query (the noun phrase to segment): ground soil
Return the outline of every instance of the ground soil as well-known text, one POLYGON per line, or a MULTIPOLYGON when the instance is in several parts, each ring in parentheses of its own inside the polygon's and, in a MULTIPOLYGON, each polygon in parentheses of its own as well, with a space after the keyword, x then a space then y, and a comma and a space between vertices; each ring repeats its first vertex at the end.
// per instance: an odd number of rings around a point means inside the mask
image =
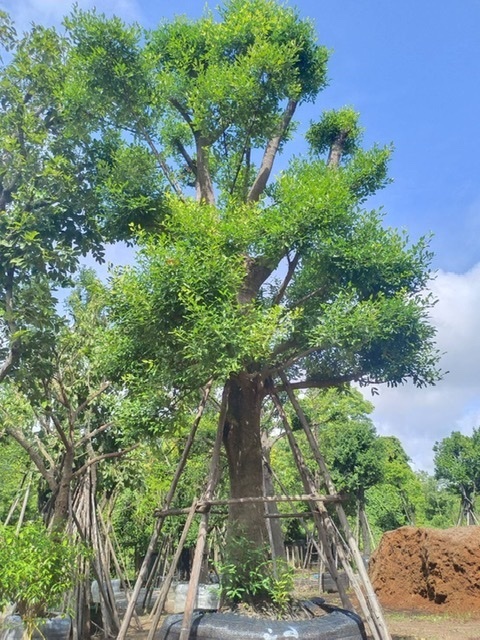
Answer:
MULTIPOLYGON (((384 535, 379 547, 370 563, 370 574, 374 588, 384 609, 387 625, 393 640, 480 640, 480 527, 460 527, 448 530, 438 530, 404 527, 384 535)), ((297 596, 301 598, 320 594, 313 581, 301 578, 296 585, 297 596)), ((128 636, 129 640, 146 640, 149 627, 148 615, 141 618, 143 630, 136 630, 133 623, 128 636)), ((328 594, 326 598, 327 602, 339 606, 338 596, 328 594)))
POLYGON ((444 530, 406 527, 385 533, 370 563, 370 575, 373 586, 383 606, 395 610, 414 610, 436 615, 447 613, 459 616, 476 612, 480 613, 480 527, 470 526, 444 530))

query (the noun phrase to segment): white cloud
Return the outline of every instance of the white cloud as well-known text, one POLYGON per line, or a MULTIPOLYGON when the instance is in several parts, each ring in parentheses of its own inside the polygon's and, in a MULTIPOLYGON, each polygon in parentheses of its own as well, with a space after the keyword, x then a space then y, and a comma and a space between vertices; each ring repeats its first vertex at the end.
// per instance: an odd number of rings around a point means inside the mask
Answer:
POLYGON ((445 352, 441 365, 443 370, 448 371, 443 380, 434 387, 416 390, 411 384, 393 389, 380 387, 380 396, 370 398, 368 389, 363 392, 375 405, 373 418, 380 434, 398 436, 416 468, 433 471, 433 445, 455 430, 471 435, 472 428, 480 425, 480 325, 478 321, 480 314, 480 264, 463 274, 439 271, 430 288, 439 301, 431 313, 433 323, 437 328, 437 343, 440 351, 445 352))
MULTIPOLYGON (((69 14, 75 4, 75 0, 3 0, 0 4, 0 8, 9 13, 14 20, 18 31, 23 31, 28 29, 33 22, 46 25, 58 25, 64 16, 69 14)), ((141 15, 139 4, 136 0, 77 0, 76 4, 83 9, 91 9, 96 8, 98 12, 110 15, 116 14, 127 21, 139 20, 141 15)))

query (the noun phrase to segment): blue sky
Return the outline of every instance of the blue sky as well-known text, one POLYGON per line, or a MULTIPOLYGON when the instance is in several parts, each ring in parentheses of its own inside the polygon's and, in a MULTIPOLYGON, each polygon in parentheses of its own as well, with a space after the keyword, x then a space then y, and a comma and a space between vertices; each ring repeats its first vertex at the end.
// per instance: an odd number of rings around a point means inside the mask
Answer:
MULTIPOLYGON (((417 391, 409 387, 383 391, 376 400, 374 418, 380 433, 399 435, 417 468, 432 469, 432 445, 455 429, 470 433, 472 426, 480 426, 480 378, 476 369, 480 358, 480 338, 476 323, 480 310, 480 156, 475 147, 480 142, 480 39, 478 35, 480 0, 444 1, 441 5, 423 0, 298 0, 295 4, 301 15, 314 19, 320 41, 332 51, 329 67, 330 84, 314 105, 306 105, 296 114, 301 123, 290 152, 298 153, 302 148, 301 136, 311 119, 317 118, 323 109, 351 105, 360 111, 367 143, 394 143, 395 150, 390 172, 395 182, 377 196, 372 206, 384 205, 387 224, 408 230, 413 240, 426 233, 433 232, 434 266, 438 273, 431 289, 440 297, 432 318, 438 329, 439 348, 446 353, 443 364, 450 372, 443 382, 429 390, 417 391)), ((198 18, 206 4, 202 1, 186 0, 166 3, 150 0, 80 0, 79 6, 117 14, 128 21, 135 20, 147 27, 154 27, 160 20, 181 13, 198 18)), ((57 23, 73 4, 59 0, 0 0, 0 7, 10 12, 21 28, 27 28, 30 21, 57 23)), ((123 259, 116 251, 111 260, 123 259)))

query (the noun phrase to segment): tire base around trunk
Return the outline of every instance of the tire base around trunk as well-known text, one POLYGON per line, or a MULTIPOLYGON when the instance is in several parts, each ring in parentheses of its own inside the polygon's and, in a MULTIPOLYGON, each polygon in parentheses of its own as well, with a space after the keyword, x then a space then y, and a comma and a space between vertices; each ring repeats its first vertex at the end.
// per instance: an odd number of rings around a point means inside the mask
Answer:
MULTIPOLYGON (((191 632, 189 636, 190 640, 280 640, 284 638, 291 638, 299 640, 366 640, 363 622, 359 616, 352 612, 341 609, 335 609, 326 615, 309 620, 293 621, 279 621, 266 619, 252 618, 232 613, 216 613, 195 611, 191 632)), ((183 614, 167 616, 160 630, 159 640, 178 640, 181 629, 183 614)))

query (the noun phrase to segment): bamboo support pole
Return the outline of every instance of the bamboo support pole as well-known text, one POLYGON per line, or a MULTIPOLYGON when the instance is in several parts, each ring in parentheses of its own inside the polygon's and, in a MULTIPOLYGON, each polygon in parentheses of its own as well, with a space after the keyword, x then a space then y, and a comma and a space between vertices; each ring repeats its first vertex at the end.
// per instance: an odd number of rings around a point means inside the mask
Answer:
MULTIPOLYGON (((326 509, 323 502, 314 503, 310 502, 311 509, 316 527, 324 550, 331 574, 337 586, 338 591, 344 607, 349 610, 354 610, 353 606, 343 584, 340 579, 329 542, 328 535, 335 541, 335 533, 326 509)), ((306 465, 302 454, 295 439, 287 417, 279 398, 273 389, 270 394, 281 419, 299 472, 306 491, 315 492, 315 485, 312 477, 306 465)), ((344 564, 348 565, 348 561, 344 564)))
MULTIPOLYGON (((209 512, 207 508, 202 515, 199 527, 198 537, 193 560, 189 585, 186 598, 184 615, 179 636, 179 640, 188 640, 193 620, 193 612, 198 591, 198 587, 207 535, 208 527, 209 512)), ((224 386, 215 442, 210 465, 207 486, 204 495, 204 501, 211 501, 213 497, 220 475, 220 455, 223 438, 224 425, 227 412, 229 387, 228 383, 224 386)))
MULTIPOLYGON (((132 600, 128 605, 118 633, 117 640, 125 640, 126 635, 130 624, 136 602, 139 596, 142 585, 147 576, 150 559, 154 551, 163 526, 164 518, 160 517, 156 521, 153 532, 132 593, 132 600)), ((210 394, 213 383, 213 378, 206 386, 200 403, 190 432, 180 459, 177 466, 170 488, 164 501, 163 508, 168 509, 173 499, 179 481, 182 474, 195 438, 196 433, 205 409, 206 404, 210 394)))
POLYGON ((18 535, 23 524, 30 494, 32 481, 32 474, 33 473, 29 472, 29 476, 20 513, 16 529, 16 535, 18 535))
POLYGON ((150 617, 152 621, 151 627, 146 640, 153 640, 155 634, 158 627, 159 621, 164 609, 165 604, 168 594, 179 559, 185 544, 186 539, 196 513, 196 502, 194 502, 191 507, 186 521, 173 559, 168 572, 163 583, 158 597, 152 610, 150 617))
POLYGON ((145 594, 142 603, 142 610, 146 611, 150 607, 157 578, 162 562, 162 555, 164 552, 165 544, 165 540, 163 540, 160 548, 155 559, 153 566, 149 574, 145 584, 145 594))
MULTIPOLYGON (((197 512, 203 512, 207 508, 214 506, 226 506, 236 504, 261 503, 296 502, 306 502, 304 501, 331 503, 339 502, 345 499, 345 496, 339 494, 335 495, 321 495, 317 493, 310 493, 306 494, 298 494, 290 496, 285 495, 277 496, 261 496, 231 499, 208 500, 202 499, 197 502, 197 512)), ((159 511, 154 514, 159 517, 163 517, 189 514, 190 508, 179 508, 159 511)), ((268 514, 266 517, 270 517, 268 514)))
POLYGON ((90 467, 90 472, 93 478, 93 485, 90 489, 90 500, 92 531, 92 538, 93 546, 96 552, 93 562, 97 568, 97 572, 104 584, 107 597, 100 596, 103 621, 108 620, 108 627, 110 627, 115 637, 120 626, 120 621, 114 593, 110 579, 110 570, 108 558, 98 524, 96 509, 95 491, 93 487, 96 483, 96 472, 94 467, 90 467))
MULTIPOLYGON (((125 573, 120 566, 118 558, 108 532, 108 530, 102 514, 100 508, 97 509, 98 519, 102 528, 106 544, 114 564, 115 570, 119 578, 124 589, 127 602, 127 606, 131 600, 131 591, 125 577, 125 573)), ((137 630, 141 631, 143 628, 140 620, 134 608, 133 614, 136 624, 137 630)))
MULTIPOLYGON (((374 637, 380 640, 392 640, 387 627, 382 610, 372 586, 359 549, 351 530, 342 504, 336 503, 336 509, 339 520, 347 539, 348 544, 357 568, 358 573, 365 590, 366 608, 364 612, 374 637)), ((283 372, 281 372, 280 377, 293 407, 299 419, 317 463, 321 472, 329 494, 336 495, 336 490, 317 442, 292 388, 283 372)))

